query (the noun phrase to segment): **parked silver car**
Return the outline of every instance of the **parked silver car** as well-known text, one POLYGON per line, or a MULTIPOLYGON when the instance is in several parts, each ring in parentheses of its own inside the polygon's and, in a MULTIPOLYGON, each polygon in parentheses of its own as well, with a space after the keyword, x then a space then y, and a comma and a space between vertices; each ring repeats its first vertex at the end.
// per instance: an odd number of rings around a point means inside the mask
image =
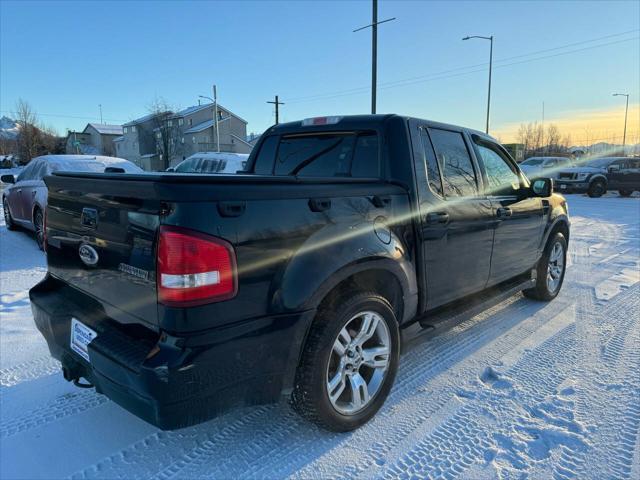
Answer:
POLYGON ((1 175, 0 180, 9 186, 2 191, 2 200, 5 222, 8 229, 12 229, 16 226, 22 226, 35 232, 38 245, 42 247, 44 235, 44 215, 47 199, 47 189, 43 180, 44 176, 49 175, 56 171, 101 172, 112 168, 114 172, 139 173, 143 171, 134 164, 124 159, 111 157, 84 155, 45 155, 33 159, 19 174, 16 178, 13 174, 1 175))
POLYGON ((567 168, 573 167, 574 165, 571 159, 563 157, 530 157, 520 164, 521 169, 530 180, 534 180, 540 178, 558 178, 558 172, 567 168))

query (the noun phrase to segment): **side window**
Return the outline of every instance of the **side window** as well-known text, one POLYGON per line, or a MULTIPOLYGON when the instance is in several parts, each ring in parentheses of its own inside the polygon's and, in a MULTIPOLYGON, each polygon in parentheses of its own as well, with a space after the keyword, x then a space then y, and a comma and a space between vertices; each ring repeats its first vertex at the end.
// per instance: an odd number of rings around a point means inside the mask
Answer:
POLYGON ((484 165, 488 183, 488 188, 487 195, 509 195, 520 189, 520 177, 507 159, 502 156, 499 150, 491 148, 487 144, 476 142, 475 144, 477 152, 484 165))
POLYGON ((279 138, 278 136, 269 136, 263 141, 259 151, 254 161, 253 170, 254 174, 270 175, 273 173, 273 169, 279 138))
POLYGON ((438 165, 434 151, 426 129, 422 128, 420 130, 420 136, 427 175, 427 181, 430 188, 433 192, 441 196, 444 196, 442 182, 438 165))
POLYGON ((472 162, 463 137, 461 133, 446 130, 436 129, 429 129, 429 133, 431 137, 439 166, 442 172, 443 180, 443 188, 445 197, 468 197, 477 195, 477 182, 475 173, 472 162))

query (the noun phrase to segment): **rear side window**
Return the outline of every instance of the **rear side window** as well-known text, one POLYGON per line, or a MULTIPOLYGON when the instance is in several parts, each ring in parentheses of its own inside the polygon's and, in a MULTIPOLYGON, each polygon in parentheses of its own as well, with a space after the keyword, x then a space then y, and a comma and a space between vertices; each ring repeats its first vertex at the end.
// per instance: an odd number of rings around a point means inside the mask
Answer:
POLYGON ((349 133, 311 134, 275 136, 266 138, 255 160, 254 173, 259 174, 292 175, 303 177, 334 177, 339 176, 346 177, 369 178, 379 176, 379 142, 377 134, 373 132, 349 133))
POLYGON ((477 181, 472 162, 463 137, 461 133, 452 131, 437 129, 429 129, 429 132, 440 168, 442 172, 443 182, 443 188, 445 197, 468 197, 477 195, 477 181))
POLYGON ((426 129, 422 128, 420 130, 420 135, 424 158, 428 184, 431 190, 435 193, 441 196, 444 196, 442 183, 439 169, 434 151, 426 129))

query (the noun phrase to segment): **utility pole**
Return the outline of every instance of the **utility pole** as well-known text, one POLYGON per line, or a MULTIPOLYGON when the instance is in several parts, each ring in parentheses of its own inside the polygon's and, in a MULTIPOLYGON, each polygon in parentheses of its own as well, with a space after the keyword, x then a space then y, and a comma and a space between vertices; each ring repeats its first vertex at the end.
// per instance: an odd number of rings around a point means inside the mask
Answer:
POLYGON ((371 99, 371 113, 376 114, 377 92, 377 26, 380 24, 395 20, 395 17, 378 22, 378 4, 377 0, 372 0, 372 23, 354 30, 353 31, 354 33, 370 27, 372 28, 372 76, 371 99))
POLYGON ((213 86, 214 109, 215 128, 216 132, 216 141, 217 151, 219 154, 220 150, 220 145, 219 128, 218 119, 217 96, 217 89, 215 83, 213 86))
POLYGON ((283 105, 286 103, 282 102, 279 102, 279 98, 278 95, 275 95, 275 101, 267 101, 266 103, 275 105, 275 124, 278 125, 279 123, 279 105, 283 105))
POLYGON ((100 105, 99 103, 100 119, 100 123, 103 124, 102 106, 101 103, 100 105))
POLYGON ((625 96, 626 98, 625 119, 624 123, 623 140, 623 146, 622 148, 623 156, 625 155, 626 137, 627 122, 628 108, 629 98, 629 94, 618 93, 614 93, 613 96, 625 96))
POLYGON ((486 36, 479 36, 468 36, 463 38, 462 40, 467 40, 476 38, 479 39, 490 40, 490 58, 489 67, 488 90, 487 104, 486 121, 486 132, 488 135, 489 131, 490 105, 491 97, 492 68, 492 61, 493 39, 494 39, 493 35, 488 37, 486 36))
POLYGON ((543 100, 542 105, 542 137, 541 141, 543 149, 544 154, 546 155, 547 150, 544 141, 545 129, 544 131, 545 115, 545 103, 543 100))

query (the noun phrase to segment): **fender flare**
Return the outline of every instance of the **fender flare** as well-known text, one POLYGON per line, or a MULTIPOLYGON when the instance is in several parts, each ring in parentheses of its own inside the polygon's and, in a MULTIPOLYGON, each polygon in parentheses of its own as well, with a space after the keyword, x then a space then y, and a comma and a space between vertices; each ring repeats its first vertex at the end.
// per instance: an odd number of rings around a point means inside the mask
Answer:
POLYGON ((596 173, 598 174, 595 174, 589 178, 589 187, 594 182, 598 180, 600 180, 604 181, 606 188, 608 185, 608 181, 607 176, 601 173, 596 173))
MULTIPOLYGON (((540 246, 540 251, 543 251, 550 237, 551 233, 557 230, 557 227, 563 224, 570 233, 570 222, 568 216, 564 213, 563 213, 556 216, 546 229, 545 233, 542 238, 540 246)), ((569 238, 566 238, 567 243, 569 242, 569 238)))
POLYGON ((415 316, 417 309, 418 295, 417 281, 414 270, 408 271, 404 266, 397 262, 388 258, 375 258, 375 257, 352 263, 342 267, 329 277, 318 287, 313 295, 308 302, 309 308, 317 308, 328 293, 346 279, 356 274, 374 270, 383 270, 393 275, 400 285, 403 301, 402 310, 402 318, 397 318, 400 324, 415 316))

